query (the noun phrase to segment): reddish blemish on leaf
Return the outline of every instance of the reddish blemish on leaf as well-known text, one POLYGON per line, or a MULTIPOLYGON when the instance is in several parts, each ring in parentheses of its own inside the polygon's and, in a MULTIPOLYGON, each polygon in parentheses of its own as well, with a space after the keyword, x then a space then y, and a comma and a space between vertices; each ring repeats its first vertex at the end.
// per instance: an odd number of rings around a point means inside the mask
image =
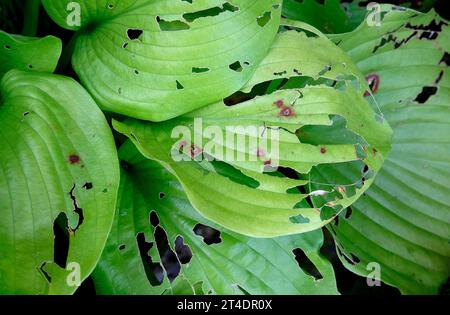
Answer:
POLYGON ((181 141, 179 145, 180 150, 184 149, 184 148, 187 144, 187 142, 185 141, 181 141))
MULTIPOLYGON (((376 74, 371 74, 366 76, 366 80, 372 92, 372 93, 376 93, 378 90, 380 79, 378 75, 376 74)), ((364 95, 366 97, 370 95, 369 91, 366 91, 364 95)))
POLYGON ((295 116, 295 112, 293 107, 291 106, 286 106, 283 101, 284 100, 278 100, 272 104, 274 105, 280 109, 280 111, 278 115, 281 117, 291 117, 295 116))
POLYGON ((195 158, 203 152, 202 148, 198 147, 199 146, 192 144, 190 150, 190 154, 192 158, 195 158))
POLYGON ((70 154, 72 155, 69 155, 68 159, 69 163, 73 165, 74 164, 76 164, 80 162, 80 158, 79 155, 75 154, 70 154))
POLYGON ((269 166, 271 165, 271 160, 268 160, 264 162, 264 165, 269 166))
POLYGON ((279 116, 286 117, 291 117, 295 116, 295 112, 292 106, 288 106, 290 107, 286 107, 282 108, 280 112, 279 111, 279 116))
POLYGON ((320 150, 321 153, 324 154, 327 152, 326 148, 325 147, 321 147, 320 150))
POLYGON ((264 157, 266 154, 264 149, 260 148, 258 148, 257 151, 257 157, 264 157))
POLYGON ((279 108, 281 109, 286 107, 285 106, 283 100, 278 100, 272 104, 279 108))

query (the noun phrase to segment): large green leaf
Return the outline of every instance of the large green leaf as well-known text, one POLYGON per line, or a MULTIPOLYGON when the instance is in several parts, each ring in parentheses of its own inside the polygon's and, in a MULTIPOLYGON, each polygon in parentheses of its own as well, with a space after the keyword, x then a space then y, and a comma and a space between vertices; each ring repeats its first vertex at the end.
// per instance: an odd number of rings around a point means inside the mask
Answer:
MULTIPOLYGON (((284 17, 295 20, 305 22, 328 34, 349 32, 357 28, 364 20, 369 13, 376 14, 379 8, 371 5, 379 3, 381 10, 386 10, 381 7, 387 5, 382 3, 391 3, 393 1, 385 0, 376 1, 358 0, 284 0, 282 13, 284 17)), ((415 1, 401 0, 395 2, 401 6, 415 9, 424 12, 428 12, 435 4, 437 0, 429 0, 415 1)), ((393 7, 389 4, 387 8, 393 7)), ((371 18, 376 18, 373 14, 371 18)))
POLYGON ((62 45, 60 39, 52 36, 48 36, 44 38, 34 38, 8 34, 0 30, 0 78, 7 72, 12 69, 17 69, 21 70, 45 72, 52 73, 55 69, 61 53, 62 45))
MULTIPOLYGON (((316 27, 323 32, 328 33, 339 33, 351 31, 357 27, 361 21, 355 21, 354 19, 350 19, 346 12, 341 4, 341 0, 325 0, 320 2, 316 0, 283 0, 283 15, 287 18, 302 21, 316 27)), ((351 4, 352 7, 359 8, 353 1, 351 4)), ((365 9, 362 9, 363 17, 365 13, 365 9)), ((360 11, 352 10, 352 13, 359 12, 360 11)))
POLYGON ((317 231, 296 236, 268 239, 254 239, 231 232, 212 223, 203 218, 191 206, 181 186, 174 176, 157 163, 144 158, 130 141, 121 148, 119 155, 122 166, 121 187, 119 191, 118 209, 111 233, 101 259, 93 275, 97 292, 101 294, 177 294, 181 293, 220 294, 337 294, 333 270, 330 263, 319 255, 319 250, 323 242, 322 231, 317 231), (206 245, 199 231, 200 223, 217 233, 206 245), (309 263, 309 268, 300 269, 293 253, 297 254, 302 266, 309 263), (189 259, 186 250, 180 251, 183 245, 188 247, 193 256, 189 259), (153 263, 147 263, 150 256, 153 263))
POLYGON ((227 99, 238 104, 228 107, 222 101, 184 116, 160 124, 150 123, 130 119, 123 122, 114 121, 114 126, 118 131, 128 136, 146 157, 160 162, 180 180, 193 206, 208 219, 229 229, 249 236, 268 237, 300 233, 317 229, 329 222, 339 211, 352 203, 370 186, 390 147, 390 127, 371 108, 363 97, 364 89, 360 88, 357 71, 348 57, 327 39, 322 37, 307 37, 303 31, 292 30, 279 34, 270 52, 258 68, 255 74, 243 90, 227 99), (359 165, 360 169, 352 173, 354 182, 327 182, 316 192, 306 193, 302 187, 308 183, 308 174, 312 168, 332 163, 359 165), (299 140, 295 133, 301 133, 311 125, 316 125, 329 132, 317 145, 311 145, 309 139, 299 140), (294 170, 294 178, 288 178, 277 172, 267 173, 268 165, 294 170), (327 200, 322 205, 313 207, 307 202, 309 197, 318 194, 326 194, 327 200), (200 121, 196 117, 201 117, 204 130, 215 127, 214 135, 199 131, 196 126, 200 121), (265 136, 274 135, 279 131, 279 142, 272 140, 266 148, 263 144, 265 136), (279 154, 268 149, 279 144, 279 154), (230 131, 235 125, 248 129, 230 131), (223 138, 227 129, 232 141, 223 138), (245 135, 242 141, 235 140, 238 135, 245 135), (183 157, 184 161, 178 161, 177 155, 183 157), (250 185, 243 182, 248 179, 252 180, 250 185), (238 153, 244 155, 239 162, 238 153), (347 185, 349 189, 344 189, 341 185, 347 185))
POLYGON ((80 26, 67 25, 77 8, 70 5, 71 0, 44 0, 43 3, 49 13, 58 24, 66 28, 79 30, 73 57, 73 66, 83 83, 103 109, 136 118, 154 121, 166 120, 219 100, 240 88, 246 83, 267 52, 278 29, 281 12, 280 0, 261 0, 257 1, 237 0, 201 0, 191 1, 169 0, 159 1, 137 0, 115 1, 105 0, 88 0, 78 1, 80 10, 80 26))
MULTIPOLYGON (((381 280, 397 287, 404 293, 436 293, 450 275, 450 157, 450 73, 449 69, 450 31, 449 25, 433 12, 424 15, 410 10, 403 12, 393 10, 386 12, 381 27, 370 27, 364 24, 354 32, 334 37, 350 55, 371 82, 374 95, 394 131, 392 151, 373 185, 352 207, 352 211, 331 226, 336 233, 336 238, 343 262, 349 269, 361 274, 367 274, 366 266, 373 261, 381 266, 381 280)), ((329 180, 342 179, 346 174, 328 172, 321 175, 329 180)))
POLYGON ((103 115, 87 92, 72 79, 54 75, 11 70, 3 78, 0 85, 0 217, 0 292, 22 294, 70 294, 76 290, 75 282, 67 281, 76 279, 74 262, 80 265, 80 280, 85 279, 91 272, 99 259, 112 223, 118 186, 119 171, 114 142, 108 125, 103 115))

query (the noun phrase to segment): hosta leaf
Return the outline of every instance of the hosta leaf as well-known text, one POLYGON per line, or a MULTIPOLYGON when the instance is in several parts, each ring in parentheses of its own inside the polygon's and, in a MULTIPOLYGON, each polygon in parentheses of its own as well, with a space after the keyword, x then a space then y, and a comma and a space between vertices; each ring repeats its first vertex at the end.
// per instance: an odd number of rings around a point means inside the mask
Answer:
POLYGON ((55 69, 61 53, 62 45, 61 40, 53 36, 49 36, 42 38, 35 38, 9 34, 0 30, 0 78, 7 72, 12 69, 26 70, 31 71, 45 72, 52 73, 55 69))
MULTIPOLYGON (((284 17, 295 20, 305 22, 328 34, 349 32, 355 29, 364 21, 366 16, 371 13, 370 20, 377 19, 376 14, 378 10, 377 4, 379 4, 381 11, 384 11, 383 6, 389 9, 394 6, 382 3, 388 3, 393 1, 376 1, 356 0, 284 0, 282 13, 284 17)), ((435 4, 437 0, 432 0, 412 1, 403 0, 399 1, 394 1, 401 6, 396 8, 403 10, 401 7, 406 7, 415 9, 424 12, 428 12, 435 4)))
POLYGON ((11 70, 3 78, 0 85, 1 104, 0 108, 0 292, 23 294, 69 294, 75 292, 77 276, 75 263, 80 265, 80 280, 85 279, 91 272, 100 256, 113 220, 119 173, 114 143, 110 130, 103 115, 89 95, 74 80, 59 76, 11 70))
MULTIPOLYGON (((336 231, 336 238, 343 263, 350 269, 361 274, 367 274, 366 266, 373 261, 381 266, 381 280, 397 287, 404 293, 436 293, 450 275, 450 158, 450 82, 449 62, 450 44, 450 27, 433 12, 424 15, 409 10, 405 12, 392 11, 387 12, 380 27, 368 27, 365 23, 353 33, 337 36, 334 40, 341 41, 340 46, 348 52, 372 84, 373 93, 394 131, 392 151, 371 188, 346 213, 348 218, 342 217, 330 228, 336 231)), ((329 172, 320 174, 329 180, 343 178, 346 174, 329 172)))
POLYGON ((390 128, 371 108, 362 96, 364 89, 359 89, 358 73, 348 57, 324 37, 307 37, 305 33, 292 30, 279 34, 270 52, 243 90, 221 102, 211 105, 182 117, 159 124, 149 123, 129 119, 124 122, 115 121, 114 126, 118 131, 128 136, 146 157, 160 162, 180 180, 193 206, 208 219, 236 232, 255 237, 271 237, 310 231, 319 228, 328 222, 343 208, 347 207, 367 189, 389 150, 390 142, 390 128), (331 163, 359 165, 360 169, 352 173, 354 182, 326 182, 321 189, 328 199, 322 205, 313 207, 308 203, 309 197, 303 186, 307 184, 310 169, 331 163), (315 124, 330 133, 313 146, 309 139, 297 137, 315 124), (267 173, 269 167, 278 167, 278 171, 290 169, 293 175, 289 178, 278 172, 267 173), (265 147, 264 138, 279 131, 279 142, 274 141, 265 147), (230 131, 230 127, 237 126, 248 129, 230 131), (242 141, 234 140, 236 135, 244 135, 242 141), (229 140, 224 138, 226 129, 231 135, 229 140), (279 153, 271 149, 279 143, 279 153), (197 128, 198 123, 202 125, 204 132, 197 128), (341 185, 349 185, 346 191, 341 185))
POLYGON ((43 3, 48 12, 60 26, 79 31, 73 58, 73 66, 83 83, 103 109, 140 119, 159 121, 175 117, 219 100, 242 87, 249 79, 257 66, 266 54, 278 29, 281 12, 280 0, 261 0, 257 1, 237 0, 201 0, 191 1, 169 0, 164 1, 132 0, 123 1, 89 0, 78 1, 76 7, 71 0, 44 0, 43 3), (80 15, 80 26, 69 26, 77 23, 78 8, 80 15))
MULTIPOLYGON (((283 0, 283 16, 288 18, 305 22, 314 26, 326 33, 339 33, 351 31, 358 26, 361 21, 354 21, 349 18, 340 0, 325 0, 321 2, 314 0, 283 0)), ((358 8, 357 4, 350 4, 358 8)))
POLYGON ((193 209, 176 178, 160 165, 143 157, 130 141, 121 148, 119 155, 122 166, 121 187, 119 191, 118 209, 111 233, 101 259, 93 275, 96 291, 101 294, 197 294, 337 294, 333 270, 330 263, 319 255, 319 250, 323 240, 321 230, 297 236, 269 239, 256 239, 243 236, 224 229, 205 219, 193 209), (303 266, 309 263, 309 268, 300 269, 294 255, 295 253, 303 266))

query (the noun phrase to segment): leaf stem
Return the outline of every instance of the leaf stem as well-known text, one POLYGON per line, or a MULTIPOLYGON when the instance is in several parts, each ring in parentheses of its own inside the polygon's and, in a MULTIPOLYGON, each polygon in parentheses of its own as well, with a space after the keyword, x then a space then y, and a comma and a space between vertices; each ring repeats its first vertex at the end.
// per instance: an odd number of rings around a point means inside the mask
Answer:
POLYGON ((22 34, 26 36, 36 36, 37 34, 38 27, 41 1, 39 0, 27 0, 25 5, 24 12, 24 21, 23 25, 22 34))

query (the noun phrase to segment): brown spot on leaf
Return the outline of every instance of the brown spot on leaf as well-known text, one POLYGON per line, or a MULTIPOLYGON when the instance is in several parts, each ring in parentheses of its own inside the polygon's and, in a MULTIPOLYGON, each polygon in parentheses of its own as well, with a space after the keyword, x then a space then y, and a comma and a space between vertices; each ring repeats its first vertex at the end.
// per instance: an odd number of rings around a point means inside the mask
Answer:
POLYGON ((280 109, 285 107, 283 100, 278 100, 272 104, 274 105, 279 108, 280 108, 280 109))
POLYGON ((76 164, 80 162, 80 158, 79 155, 75 154, 72 154, 68 156, 68 160, 71 165, 76 164))
POLYGON ((258 148, 257 151, 257 157, 264 157, 266 154, 264 149, 260 148, 258 148))
POLYGON ((195 158, 200 155, 203 151, 203 149, 198 146, 194 144, 192 144, 190 150, 190 154, 192 158, 195 158))
POLYGON ((280 110, 279 115, 279 116, 284 117, 291 117, 295 116, 295 112, 293 107, 291 106, 287 107, 285 107, 280 110))
MULTIPOLYGON (((378 90, 380 79, 378 74, 370 74, 366 76, 366 80, 372 92, 373 93, 375 94, 378 90)), ((370 94, 367 90, 364 95, 366 97, 370 95, 370 94)))

